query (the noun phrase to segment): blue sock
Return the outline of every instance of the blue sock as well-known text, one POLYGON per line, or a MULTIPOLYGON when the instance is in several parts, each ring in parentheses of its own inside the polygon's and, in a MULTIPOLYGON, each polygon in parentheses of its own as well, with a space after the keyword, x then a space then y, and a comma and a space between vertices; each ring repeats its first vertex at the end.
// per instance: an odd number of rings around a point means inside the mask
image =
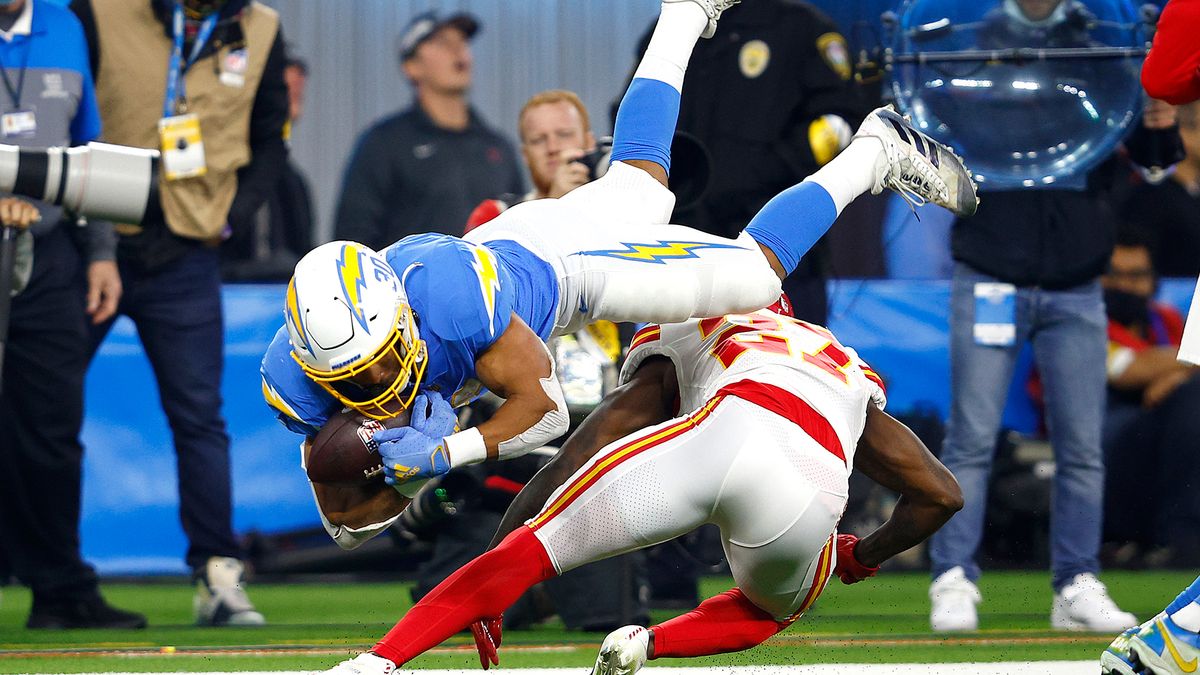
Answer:
POLYGON ((670 172, 670 148, 679 114, 681 92, 665 82, 646 78, 635 78, 631 83, 619 106, 614 128, 614 141, 611 160, 648 160, 659 164, 670 172))
POLYGON ((754 217, 745 229, 756 241, 770 249, 789 273, 794 270, 803 255, 826 233, 838 216, 834 200, 822 186, 812 181, 805 181, 786 190, 772 198, 754 217))
POLYGON ((1186 589, 1167 607, 1166 611, 1168 615, 1174 614, 1193 602, 1200 601, 1200 577, 1199 577, 1186 589))

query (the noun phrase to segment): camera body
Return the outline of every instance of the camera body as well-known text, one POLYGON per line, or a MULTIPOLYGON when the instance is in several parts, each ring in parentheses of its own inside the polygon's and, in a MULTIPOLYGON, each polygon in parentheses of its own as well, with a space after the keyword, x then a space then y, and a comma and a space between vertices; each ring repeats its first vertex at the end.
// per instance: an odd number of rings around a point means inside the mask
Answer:
POLYGON ((611 160, 613 141, 612 137, 604 137, 597 141, 596 148, 574 161, 582 164, 588 168, 588 177, 589 181, 597 179, 606 173, 611 160))

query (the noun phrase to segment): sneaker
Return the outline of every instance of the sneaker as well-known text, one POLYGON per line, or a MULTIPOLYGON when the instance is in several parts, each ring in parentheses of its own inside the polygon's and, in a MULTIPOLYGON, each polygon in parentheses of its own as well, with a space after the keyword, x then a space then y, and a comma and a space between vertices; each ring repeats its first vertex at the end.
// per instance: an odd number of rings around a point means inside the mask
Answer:
POLYGON ((1139 664, 1133 660, 1129 646, 1129 638, 1141 627, 1134 627, 1122 632, 1105 650, 1101 655, 1101 675, 1139 675, 1139 664))
POLYGON ((694 2, 702 8, 708 17, 708 24, 701 36, 703 38, 711 38, 715 33, 717 23, 723 11, 741 2, 741 0, 661 0, 665 3, 676 2, 694 2))
POLYGON ((35 597, 26 625, 30 629, 66 629, 89 628, 127 629, 141 629, 146 627, 148 621, 144 615, 116 608, 108 604, 99 593, 95 593, 68 600, 45 601, 35 597))
POLYGON ((650 633, 645 627, 630 625, 615 630, 606 637, 602 644, 592 672, 593 675, 631 675, 641 669, 646 662, 650 633))
POLYGON ((877 195, 885 188, 894 190, 913 206, 930 203, 941 206, 960 216, 969 216, 975 213, 979 201, 971 174, 961 159, 947 146, 918 131, 889 105, 877 109, 867 116, 854 137, 875 137, 883 143, 886 161, 877 166, 872 193, 877 195))
POLYGON ((239 560, 228 557, 211 557, 196 577, 197 591, 193 601, 197 624, 205 626, 247 625, 263 625, 266 619, 256 610, 244 590, 241 580, 244 564, 239 560))
POLYGON ((324 672, 339 675, 388 675, 394 672, 397 667, 394 662, 370 652, 365 652, 352 659, 347 660, 324 672))
POLYGON ((978 625, 977 605, 981 602, 982 598, 977 586, 967 578, 962 567, 954 567, 936 578, 930 586, 929 595, 931 602, 930 622, 932 630, 939 632, 977 631, 978 625))
POLYGON ((1124 630, 1138 624, 1133 614, 1120 610, 1110 597, 1104 584, 1093 573, 1083 573, 1076 576, 1054 596, 1051 615, 1051 624, 1053 628, 1061 630, 1111 632, 1124 630))
MULTIPOLYGON (((1178 675, 1196 673, 1200 664, 1200 634, 1181 628, 1164 612, 1132 631, 1128 638, 1128 661, 1133 664, 1135 675, 1178 675)), ((1114 672, 1128 675, 1119 670, 1114 672)))

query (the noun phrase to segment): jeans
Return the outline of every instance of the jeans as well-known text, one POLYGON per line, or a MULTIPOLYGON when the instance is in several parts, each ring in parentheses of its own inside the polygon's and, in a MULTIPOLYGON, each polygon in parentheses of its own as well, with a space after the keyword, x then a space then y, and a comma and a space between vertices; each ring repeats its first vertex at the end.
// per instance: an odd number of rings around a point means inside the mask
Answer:
MULTIPOLYGON (((128 316, 134 322, 158 384, 160 400, 172 432, 177 458, 181 524, 190 542, 185 561, 194 569, 200 569, 211 556, 242 557, 232 530, 232 507, 229 441, 221 411, 221 385, 223 366, 223 327, 218 252, 214 249, 196 247, 166 267, 150 272, 128 260, 118 261, 124 290, 118 313, 128 316)), ((112 320, 93 328, 93 355, 113 324, 112 320)))
POLYGON ((977 580, 981 573, 975 558, 982 537, 989 477, 1006 395, 1023 341, 1031 340, 1044 387, 1047 421, 1056 464, 1050 522, 1052 583, 1057 590, 1079 573, 1099 572, 1098 554, 1103 509, 1104 467, 1101 445, 1101 427, 1105 398, 1106 320, 1101 291, 1096 280, 1069 289, 1052 291, 1033 287, 1016 289, 1016 341, 1009 347, 980 346, 974 342, 974 284, 1000 281, 958 262, 953 279, 951 305, 951 410, 941 460, 956 477, 964 495, 964 507, 932 539, 930 552, 934 577, 960 565, 969 579, 977 580))

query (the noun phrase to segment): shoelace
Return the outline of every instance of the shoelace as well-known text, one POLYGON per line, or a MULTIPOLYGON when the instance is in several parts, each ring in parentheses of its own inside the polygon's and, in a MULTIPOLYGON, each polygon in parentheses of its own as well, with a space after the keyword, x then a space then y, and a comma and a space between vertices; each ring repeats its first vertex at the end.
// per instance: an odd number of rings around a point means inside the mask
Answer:
POLYGON ((917 207, 925 204, 929 201, 913 188, 908 181, 915 182, 927 189, 931 186, 938 191, 943 200, 948 199, 948 188, 938 175, 936 170, 926 162, 915 161, 909 156, 905 156, 900 163, 900 176, 888 175, 887 185, 896 191, 915 213, 917 207))

